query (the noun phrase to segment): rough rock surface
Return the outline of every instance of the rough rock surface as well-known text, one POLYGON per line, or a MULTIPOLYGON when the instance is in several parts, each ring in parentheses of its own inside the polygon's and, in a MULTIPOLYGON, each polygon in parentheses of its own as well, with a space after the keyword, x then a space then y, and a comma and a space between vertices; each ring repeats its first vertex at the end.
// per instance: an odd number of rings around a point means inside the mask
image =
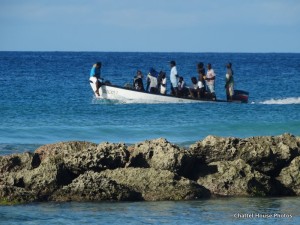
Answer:
POLYGON ((198 179, 197 182, 201 185, 210 190, 214 195, 225 196, 267 196, 271 194, 270 178, 254 170, 247 164, 241 159, 233 161, 222 161, 210 163, 208 166, 211 167, 216 167, 217 172, 198 179))
POLYGON ((279 174, 282 168, 286 167, 291 161, 294 158, 300 154, 300 143, 298 138, 290 134, 284 134, 279 136, 255 137, 242 139, 236 138, 224 138, 212 136, 208 136, 202 141, 196 143, 190 147, 191 152, 203 163, 208 164, 212 162, 223 161, 230 161, 238 159, 242 159, 258 171, 270 175, 279 174))
POLYGON ((128 187, 141 194, 142 199, 151 201, 158 200, 185 200, 196 199, 205 197, 209 197, 209 191, 199 185, 195 182, 182 177, 180 177, 172 172, 165 170, 158 170, 151 168, 122 168, 114 170, 106 170, 100 173, 103 176, 112 179, 118 183, 128 187))
POLYGON ((243 138, 226 138, 210 136, 192 145, 188 149, 177 146, 162 138, 143 142, 130 146, 123 144, 102 143, 98 145, 90 142, 64 142, 42 146, 33 153, 28 152, 0 157, 0 204, 4 202, 63 201, 92 201, 113 200, 117 201, 128 200, 173 200, 196 199, 213 195, 220 196, 275 196, 300 195, 299 183, 300 177, 300 138, 289 134, 285 134, 278 136, 243 138))
POLYGON ((190 152, 173 144, 172 144, 165 139, 160 138, 155 140, 142 142, 134 145, 135 146, 130 146, 131 152, 129 160, 127 167, 154 168, 160 170, 167 170, 175 172, 181 175, 187 175, 193 168, 194 159, 190 153, 190 152))
POLYGON ((72 183, 60 189, 51 196, 50 200, 59 201, 102 201, 100 200, 109 201, 109 200, 122 201, 136 200, 140 199, 140 195, 134 191, 123 185, 121 185, 114 181, 108 178, 101 176, 100 173, 95 172, 89 171, 74 179, 72 183))
POLYGON ((279 181, 285 186, 291 189, 296 195, 300 196, 300 158, 298 155, 290 164, 290 165, 282 170, 278 178, 279 181))

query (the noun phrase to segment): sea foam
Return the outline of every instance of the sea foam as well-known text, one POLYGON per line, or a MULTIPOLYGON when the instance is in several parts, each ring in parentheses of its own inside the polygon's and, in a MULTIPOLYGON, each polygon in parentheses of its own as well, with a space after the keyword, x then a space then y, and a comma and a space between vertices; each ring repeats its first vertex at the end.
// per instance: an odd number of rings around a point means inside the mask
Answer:
POLYGON ((258 103, 263 104, 277 104, 281 105, 286 104, 300 104, 300 97, 290 97, 288 98, 278 99, 274 99, 266 100, 258 103))

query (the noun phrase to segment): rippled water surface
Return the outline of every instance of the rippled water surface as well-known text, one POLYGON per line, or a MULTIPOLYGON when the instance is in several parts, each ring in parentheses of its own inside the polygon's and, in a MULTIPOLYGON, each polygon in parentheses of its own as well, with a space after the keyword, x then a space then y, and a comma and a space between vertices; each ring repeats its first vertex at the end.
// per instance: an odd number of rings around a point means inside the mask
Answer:
POLYGON ((193 201, 171 202, 153 202, 97 203, 46 203, 12 206, 5 206, 0 208, 0 224, 98 224, 221 224, 250 224, 257 224, 261 225, 268 224, 300 224, 300 198, 225 198, 223 199, 217 199, 193 201))
POLYGON ((98 143, 103 141, 133 143, 139 141, 161 137, 165 137, 170 141, 183 145, 188 145, 209 135, 246 137, 261 135, 276 135, 289 132, 300 136, 300 54, 283 54, 177 53, 126 53, 60 52, 0 52, 0 154, 5 154, 35 149, 37 145, 70 140, 84 140, 98 143), (166 71, 169 78, 169 60, 176 60, 179 74, 190 84, 190 76, 196 76, 196 62, 212 63, 217 75, 216 86, 216 91, 218 99, 225 99, 224 84, 225 80, 225 64, 230 60, 233 64, 236 87, 250 92, 250 104, 207 103, 199 104, 118 104, 94 99, 88 80, 90 68, 94 62, 99 61, 103 62, 102 76, 118 86, 131 81, 137 69, 141 69, 145 75, 149 67, 166 71))

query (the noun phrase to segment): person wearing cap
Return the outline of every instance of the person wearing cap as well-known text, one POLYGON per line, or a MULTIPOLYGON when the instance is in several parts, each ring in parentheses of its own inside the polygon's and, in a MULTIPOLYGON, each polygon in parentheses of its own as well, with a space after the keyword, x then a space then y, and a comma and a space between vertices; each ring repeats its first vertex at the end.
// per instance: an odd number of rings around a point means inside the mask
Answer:
POLYGON ((215 78, 216 76, 214 70, 213 70, 211 65, 209 62, 207 65, 207 71, 206 78, 205 78, 208 91, 212 100, 216 100, 215 89, 215 78))
POLYGON ((99 91, 99 89, 101 85, 100 78, 101 80, 101 69, 102 63, 100 62, 98 62, 94 64, 91 69, 90 74, 90 79, 89 79, 91 83, 93 83, 95 86, 95 90, 94 90, 96 97, 99 97, 100 96, 99 91))
POLYGON ((171 69, 170 74, 171 90, 172 95, 173 95, 177 96, 178 94, 178 74, 176 66, 176 62, 175 61, 171 61, 170 64, 171 69))
POLYGON ((227 70, 226 71, 226 77, 225 90, 226 88, 227 101, 232 101, 234 93, 234 80, 233 75, 232 64, 229 62, 226 66, 227 70))

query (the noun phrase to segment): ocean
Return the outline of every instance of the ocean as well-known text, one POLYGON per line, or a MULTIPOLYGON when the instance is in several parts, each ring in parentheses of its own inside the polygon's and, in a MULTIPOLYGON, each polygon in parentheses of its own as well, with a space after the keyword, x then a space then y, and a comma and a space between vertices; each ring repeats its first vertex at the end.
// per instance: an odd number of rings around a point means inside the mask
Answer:
MULTIPOLYGON (((300 136, 300 54, 274 53, 178 53, 75 52, 0 52, 0 155, 34 150, 44 144, 73 140, 89 141, 97 143, 104 142, 123 142, 127 144, 163 137, 172 142, 185 147, 209 135, 244 137, 290 133, 300 136), (146 75, 149 67, 165 71, 169 79, 169 60, 176 60, 178 73, 189 85, 191 76, 197 76, 196 68, 197 62, 211 63, 216 73, 216 94, 218 99, 226 99, 224 87, 225 81, 226 63, 230 61, 233 65, 235 84, 235 88, 250 92, 249 104, 223 103, 177 104, 126 104, 95 99, 88 80, 91 67, 97 61, 102 61, 102 76, 113 84, 122 86, 131 82, 138 68, 146 75)), ((139 222, 133 218, 143 209, 150 214, 144 218, 145 223, 161 223, 171 218, 174 223, 177 214, 189 216, 187 223, 202 221, 206 218, 202 211, 209 213, 212 218, 230 216, 234 211, 220 210, 218 201, 238 210, 237 203, 251 201, 242 205, 247 213, 247 206, 250 212, 256 204, 265 201, 272 205, 268 209, 268 213, 272 213, 291 203, 295 204, 297 198, 287 198, 285 199, 250 199, 207 200, 191 202, 123 203, 97 203, 35 204, 24 206, 0 207, 0 224, 18 224, 20 214, 32 219, 40 210, 42 215, 57 216, 61 210, 65 213, 61 220, 69 223, 74 215, 82 215, 81 221, 94 222, 93 215, 123 218, 125 213, 131 212, 124 218, 124 222, 139 222), (105 211, 108 207, 112 211, 105 211), (123 207, 127 210, 122 212, 123 207)), ((294 214, 293 220, 299 221, 299 206, 289 212, 294 214)), ((280 220, 269 219, 261 221, 261 224, 270 224, 280 220)), ((209 224, 222 224, 214 218, 209 224)), ((290 220, 284 220, 283 224, 288 224, 290 220)), ((246 218, 245 224, 249 221, 254 222, 246 218)), ((104 222, 110 223, 112 218, 104 222)))

